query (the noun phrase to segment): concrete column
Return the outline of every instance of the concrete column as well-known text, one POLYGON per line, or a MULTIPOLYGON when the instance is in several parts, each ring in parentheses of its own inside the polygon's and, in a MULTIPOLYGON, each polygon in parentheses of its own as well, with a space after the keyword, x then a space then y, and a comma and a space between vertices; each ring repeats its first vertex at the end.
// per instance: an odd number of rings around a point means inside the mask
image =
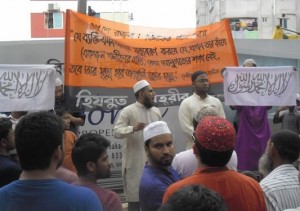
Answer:
POLYGON ((87 0, 78 0, 77 9, 77 11, 83 14, 86 14, 87 12, 86 13, 87 9, 87 0))

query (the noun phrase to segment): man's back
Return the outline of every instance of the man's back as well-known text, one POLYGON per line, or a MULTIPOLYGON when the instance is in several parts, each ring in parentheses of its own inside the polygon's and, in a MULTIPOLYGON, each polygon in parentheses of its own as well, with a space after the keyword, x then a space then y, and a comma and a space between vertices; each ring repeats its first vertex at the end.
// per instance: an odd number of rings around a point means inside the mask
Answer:
POLYGON ((82 185, 82 187, 87 187, 91 189, 95 192, 102 203, 103 209, 103 211, 121 211, 123 210, 121 202, 119 196, 114 192, 110 190, 102 188, 102 187, 96 184, 85 184, 87 185, 82 185))
POLYGON ((231 170, 227 170, 226 168, 200 168, 193 175, 182 180, 170 186, 167 190, 162 201, 164 202, 165 204, 172 194, 181 187, 186 185, 195 184, 202 185, 217 192, 223 197, 229 211, 235 211, 239 210, 246 211, 266 211, 266 206, 264 198, 263 193, 258 183, 254 180, 246 176, 231 170))
POLYGON ((299 111, 291 112, 287 110, 283 111, 281 112, 283 113, 276 113, 273 118, 273 123, 282 123, 282 125, 281 129, 288 130, 290 130, 298 134, 300 134, 300 113, 299 111))
MULTIPOLYGON (((181 178, 185 178, 191 175, 197 170, 198 166, 198 162, 196 157, 193 151, 193 149, 189 149, 176 154, 176 155, 173 160, 172 163, 173 168, 178 172, 181 178)), ((235 151, 233 151, 231 158, 227 164, 228 165, 226 165, 228 169, 237 171, 237 155, 235 151)))
POLYGON ((259 183, 262 188, 266 197, 266 201, 268 206, 268 211, 278 210, 282 210, 290 208, 295 208, 300 206, 300 187, 298 177, 298 171, 293 165, 289 164, 284 164, 286 165, 281 165, 273 170, 273 171, 259 183))
POLYGON ((16 162, 15 162, 8 156, 4 155, 0 155, 0 187, 4 186, 4 185, 8 184, 13 181, 19 179, 19 177, 22 171, 21 169, 16 162))
POLYGON ((77 211, 88 210, 86 211, 102 210, 101 204, 94 192, 86 188, 74 186, 58 180, 54 179, 42 179, 38 180, 21 180, 15 181, 8 185, 0 188, 0 210, 11 210, 15 211, 22 210, 38 211, 43 210, 43 211, 64 210, 79 210, 77 211))

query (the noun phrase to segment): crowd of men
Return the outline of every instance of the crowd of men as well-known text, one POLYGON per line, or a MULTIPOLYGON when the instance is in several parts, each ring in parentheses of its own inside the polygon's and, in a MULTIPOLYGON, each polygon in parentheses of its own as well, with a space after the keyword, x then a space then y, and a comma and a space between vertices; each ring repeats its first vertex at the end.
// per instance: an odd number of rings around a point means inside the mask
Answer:
MULTIPOLYGON (((267 211, 300 210, 300 178, 298 162, 300 149, 300 117, 296 106, 279 107, 274 117, 274 123, 282 123, 282 129, 272 135, 267 117, 268 106, 230 106, 237 112, 235 128, 227 119, 221 101, 208 94, 209 88, 207 72, 197 71, 191 75, 193 94, 181 102, 178 113, 178 119, 185 137, 186 150, 175 155, 173 131, 169 127, 173 122, 164 122, 159 108, 154 106, 155 92, 147 80, 140 80, 132 86, 137 101, 122 109, 114 126, 114 137, 123 141, 122 178, 129 211, 161 211, 194 210, 231 211, 244 210, 267 211)), ((53 111, 15 114, 13 118, 0 117, 0 210, 94 210, 117 211, 123 210, 120 198, 115 192, 101 187, 96 181, 111 176, 108 148, 111 142, 105 137, 98 134, 88 134, 78 135, 76 127, 83 125, 85 118, 84 113, 72 113, 64 104, 61 88, 63 82, 56 80, 56 105, 53 111)), ((244 62, 244 67, 256 67, 256 62, 251 58, 244 62)))

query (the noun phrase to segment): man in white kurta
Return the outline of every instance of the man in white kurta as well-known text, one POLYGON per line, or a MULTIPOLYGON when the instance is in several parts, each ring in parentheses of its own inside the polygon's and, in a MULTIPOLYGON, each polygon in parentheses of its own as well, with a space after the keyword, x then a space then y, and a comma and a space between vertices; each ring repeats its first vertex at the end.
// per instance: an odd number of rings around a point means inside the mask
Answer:
POLYGON ((198 71, 192 74, 192 86, 194 90, 194 94, 183 100, 179 108, 178 116, 180 125, 185 135, 186 149, 191 149, 193 144, 192 134, 194 133, 193 118, 199 111, 199 110, 206 106, 212 106, 217 112, 217 116, 225 118, 224 110, 221 102, 218 98, 208 95, 207 92, 209 88, 208 77, 206 73, 201 71, 198 71))
POLYGON ((160 110, 153 106, 155 93, 147 81, 143 80, 138 82, 134 85, 134 90, 137 100, 136 102, 126 107, 122 110, 114 128, 114 138, 124 139, 123 145, 122 170, 122 175, 125 194, 128 202, 128 210, 136 210, 130 208, 138 206, 139 198, 139 185, 144 166, 147 159, 144 148, 143 133, 143 128, 151 122, 158 121, 162 119, 160 110))

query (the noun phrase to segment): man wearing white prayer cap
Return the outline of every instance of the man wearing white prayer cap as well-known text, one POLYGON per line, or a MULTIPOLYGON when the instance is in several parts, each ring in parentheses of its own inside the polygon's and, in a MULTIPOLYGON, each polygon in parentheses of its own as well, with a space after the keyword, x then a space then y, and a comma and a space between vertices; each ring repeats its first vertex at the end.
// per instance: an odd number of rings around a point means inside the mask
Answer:
POLYGON ((256 67, 257 65, 255 60, 250 58, 251 59, 246 59, 243 64, 244 67, 256 67))
POLYGON ((62 99, 63 95, 63 84, 61 79, 60 78, 56 78, 55 81, 55 99, 56 101, 60 101, 62 99))
POLYGON ((131 211, 140 210, 139 199, 139 186, 142 173, 145 164, 147 160, 147 157, 144 149, 143 132, 144 127, 151 123, 162 119, 160 110, 156 107, 154 107, 154 101, 155 93, 150 84, 145 80, 141 80, 133 85, 133 90, 136 98, 136 102, 122 109, 114 127, 114 137, 118 139, 124 139, 123 145, 122 170, 122 174, 124 189, 128 204, 128 210, 131 211))
MULTIPOLYGON (((63 110, 65 110, 68 106, 66 105, 63 90, 63 83, 62 81, 58 76, 55 80, 55 105, 54 110, 55 112, 63 110)), ((85 122, 86 114, 85 116, 84 111, 78 111, 74 112, 72 110, 70 114, 70 118, 71 124, 70 122, 70 127, 68 130, 72 131, 75 135, 78 135, 79 130, 79 126, 83 126, 85 122)))
POLYGON ((166 191, 167 187, 180 179, 180 177, 176 171, 171 165, 174 155, 174 148, 172 139, 172 135, 168 126, 166 122, 162 121, 157 121, 152 123, 145 127, 143 133, 145 144, 145 150, 148 157, 148 162, 144 168, 143 173, 140 184, 139 191, 141 210, 145 211, 156 210, 161 206, 164 193, 166 191))
POLYGON ((134 93, 138 92, 140 90, 145 87, 151 85, 145 80, 140 80, 142 81, 138 81, 138 82, 134 84, 133 89, 134 89, 134 93))

